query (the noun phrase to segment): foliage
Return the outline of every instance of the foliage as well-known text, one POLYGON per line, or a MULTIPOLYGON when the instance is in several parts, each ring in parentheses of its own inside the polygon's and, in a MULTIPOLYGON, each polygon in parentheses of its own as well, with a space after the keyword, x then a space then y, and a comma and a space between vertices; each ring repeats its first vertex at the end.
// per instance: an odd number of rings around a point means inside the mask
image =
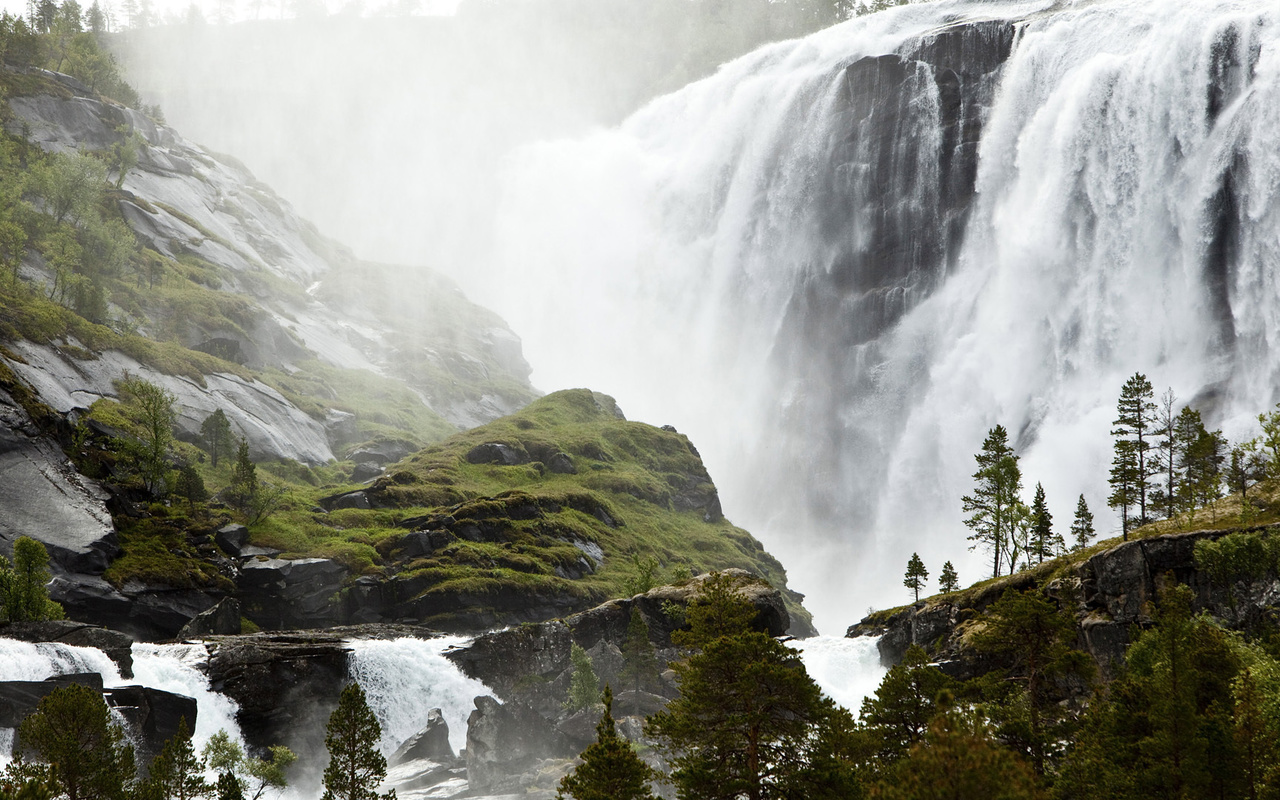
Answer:
POLYGON ((595 672, 589 656, 581 646, 573 642, 570 653, 572 672, 564 709, 574 712, 590 708, 598 704, 600 700, 599 680, 595 672))
POLYGON ((953 592, 960 588, 959 579, 951 561, 946 561, 943 566, 939 578, 939 588, 941 592, 946 593, 953 592))
POLYGON ((146 488, 153 496, 162 497, 168 494, 169 450, 173 440, 173 426, 176 419, 175 396, 166 389, 137 377, 127 376, 117 384, 124 401, 124 411, 134 424, 134 430, 139 444, 133 452, 138 470, 146 488))
POLYGON ((913 553, 908 563, 903 584, 907 588, 914 592, 914 600, 918 603, 920 590, 924 586, 928 576, 928 571, 917 553, 913 553))
POLYGON ((112 721, 109 710, 101 695, 90 687, 75 684, 52 691, 40 701, 35 712, 22 722, 18 734, 20 744, 35 751, 43 762, 49 764, 51 780, 69 800, 124 800, 127 788, 134 778, 134 753, 121 727, 112 721))
POLYGON ((1037 564, 1054 557, 1065 551, 1065 544, 1061 535, 1053 533, 1052 524, 1052 516, 1048 509, 1042 484, 1037 483, 1030 514, 1031 538, 1031 552, 1034 556, 1037 564))
POLYGON ((637 693, 656 682, 659 672, 655 649, 651 640, 649 626, 639 608, 633 605, 621 650, 625 662, 619 676, 637 693))
POLYGON ((337 709, 331 714, 326 730, 326 746, 330 759, 323 776, 324 793, 321 800, 395 800, 394 789, 380 795, 375 791, 386 775, 386 759, 378 749, 381 727, 367 704, 364 692, 358 683, 351 683, 342 691, 337 709))
POLYGON ((1113 490, 1108 502, 1112 507, 1120 509, 1122 516, 1122 530, 1126 538, 1131 526, 1145 524, 1149 519, 1147 512, 1147 498, 1158 463, 1150 454, 1157 405, 1153 402, 1154 390, 1144 374, 1136 373, 1123 385, 1117 407, 1117 418, 1113 421, 1114 457, 1109 482, 1113 490), (1138 505, 1138 517, 1130 519, 1129 508, 1138 505))
POLYGON ((249 758, 225 730, 219 730, 208 741, 202 751, 202 756, 208 768, 219 775, 216 790, 219 800, 245 799, 244 788, 248 787, 251 791, 247 800, 258 800, 269 790, 281 790, 288 786, 288 771, 298 758, 289 748, 278 745, 269 747, 270 759, 249 758))
POLYGON ((618 736, 612 714, 612 689, 606 685, 603 695, 604 712, 597 726, 597 740, 581 754, 582 763, 560 781, 556 800, 562 800, 566 795, 577 800, 652 800, 653 796, 649 789, 649 782, 654 777, 653 770, 638 757, 628 741, 618 736))
POLYGON ((201 424, 201 435, 202 443, 209 456, 211 466, 216 469, 221 456, 229 454, 236 445, 236 441, 230 423, 220 407, 210 414, 201 424))
POLYGON ((1082 493, 1078 498, 1075 514, 1070 531, 1073 539, 1071 551, 1076 552, 1088 547, 1090 542, 1096 535, 1093 523, 1093 516, 1082 493))
POLYGON ((901 661, 889 669, 873 696, 864 699, 860 716, 870 735, 876 757, 882 765, 889 765, 906 756, 910 749, 923 740, 929 722, 939 711, 937 700, 942 691, 954 688, 954 681, 936 667, 929 664, 927 654, 916 644, 908 648, 901 661))
POLYGON ((46 586, 50 578, 48 568, 49 557, 44 544, 25 536, 20 536, 14 542, 12 563, 0 554, 0 620, 15 622, 35 620, 62 619, 63 607, 48 598, 46 586))
POLYGON ((148 777, 140 794, 147 800, 193 800, 204 797, 212 789, 203 777, 204 762, 197 757, 191 741, 191 733, 185 717, 180 720, 178 731, 163 747, 151 762, 148 777))
POLYGON ((202 503, 208 499, 208 494, 199 471, 192 464, 184 464, 179 467, 177 476, 174 483, 174 493, 188 501, 191 512, 195 513, 196 503, 202 503))
POLYGON ((655 587, 656 583, 655 574, 659 566, 658 561, 651 556, 643 558, 638 554, 632 554, 632 561, 635 571, 635 576, 626 580, 625 591, 627 596, 633 596, 646 593, 655 587))
POLYGON ((1020 504, 1017 498, 1021 490, 1021 473, 1017 457, 1008 444, 1007 431, 999 424, 988 432, 981 451, 974 456, 979 466, 973 477, 977 485, 972 495, 965 496, 962 501, 963 511, 971 515, 964 522, 973 533, 967 538, 974 543, 969 549, 983 548, 992 552, 993 577, 998 577, 1001 571, 1002 557, 1011 547, 1015 511, 1020 504))

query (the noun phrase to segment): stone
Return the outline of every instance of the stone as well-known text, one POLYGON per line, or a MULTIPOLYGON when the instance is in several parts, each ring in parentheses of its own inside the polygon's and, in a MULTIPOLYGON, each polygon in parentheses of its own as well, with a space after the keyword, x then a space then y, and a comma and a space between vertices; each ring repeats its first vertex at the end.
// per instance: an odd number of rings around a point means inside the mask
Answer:
POLYGON ((529 463, 529 456, 522 448, 518 450, 504 443, 491 442, 478 445, 467 452, 465 457, 468 463, 477 464, 495 464, 507 466, 513 466, 529 463))
POLYGON ((353 491, 322 498, 319 502, 326 511, 331 511, 343 509, 351 509, 368 510, 373 507, 366 491, 353 491))
POLYGON ((409 761, 418 760, 427 760, 443 764, 447 764, 457 759, 449 742, 449 730, 440 708, 434 708, 429 711, 426 726, 401 744, 388 760, 389 766, 396 766, 409 761))
POLYGON ((228 597, 222 599, 214 606, 196 616, 182 628, 177 637, 181 639, 197 639, 215 635, 232 635, 241 633, 241 610, 239 601, 235 598, 228 597))
POLYGON ((342 605, 336 595, 349 571, 340 562, 319 558, 273 559, 248 561, 243 565, 237 582, 245 616, 266 629, 311 628, 340 624, 344 621, 342 605))
POLYGON ((102 690, 109 705, 124 717, 133 739, 136 743, 138 765, 147 765, 161 750, 166 742, 178 733, 181 720, 185 718, 189 730, 195 731, 197 720, 197 704, 195 699, 182 695, 144 686, 126 686, 102 690))
POLYGON ((352 481, 361 483, 370 481, 382 475, 384 470, 381 464, 375 461, 365 461, 356 464, 352 471, 351 478, 352 481))
POLYGON ((0 681, 0 728, 16 728, 29 715, 35 710, 40 700, 56 689, 72 685, 83 685, 101 691, 103 687, 102 676, 96 673, 74 673, 54 677, 41 681, 0 681))
POLYGON ((241 524, 229 524, 218 530, 214 538, 216 544, 227 554, 231 556, 241 556, 242 550, 249 540, 250 536, 248 528, 241 524))
POLYGON ((560 474, 577 474, 577 469, 571 456, 563 452, 557 452, 545 461, 547 470, 553 473, 560 474))
POLYGON ((85 623, 69 620, 49 620, 8 623, 0 627, 0 636, 27 642, 58 642, 70 645, 95 648, 104 652, 118 667, 122 677, 127 679, 132 677, 132 649, 133 639, 124 633, 85 623))
POLYGON ((394 439, 375 442, 362 445, 348 454, 347 458, 355 463, 371 462, 383 465, 397 462, 420 449, 417 445, 403 439, 394 439))
POLYGON ((482 696, 475 699, 476 708, 468 718, 466 758, 468 776, 472 792, 495 794, 518 786, 518 776, 545 759, 556 758, 569 758, 577 754, 571 742, 535 711, 519 704, 501 704, 492 697, 482 696))

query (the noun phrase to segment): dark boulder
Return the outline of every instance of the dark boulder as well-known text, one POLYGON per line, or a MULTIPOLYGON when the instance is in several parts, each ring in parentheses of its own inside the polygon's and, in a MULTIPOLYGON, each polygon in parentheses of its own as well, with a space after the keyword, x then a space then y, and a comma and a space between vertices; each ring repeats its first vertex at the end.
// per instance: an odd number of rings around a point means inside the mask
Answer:
POLYGON ((362 445, 348 454, 347 458, 352 461, 358 463, 372 462, 381 465, 397 462, 416 451, 420 448, 411 442, 399 439, 374 442, 362 445))
POLYGON ((384 469, 379 463, 371 461, 364 461, 356 464, 351 473, 351 480, 354 482, 363 483, 375 479, 383 474, 384 469))
POLYGON ((239 556, 249 540, 249 531, 247 527, 241 524, 230 524, 218 530, 214 538, 216 544, 227 554, 231 556, 239 556))
POLYGON ((241 608, 238 599, 228 597, 221 600, 214 606, 198 615, 185 625, 176 638, 182 639, 195 639, 215 635, 233 635, 241 633, 241 608))
POLYGON ((0 728, 15 728, 35 710, 41 700, 56 689, 74 685, 83 685, 99 691, 103 688, 102 676, 96 673, 76 673, 58 676, 41 681, 0 681, 0 728))
POLYGON ((345 621, 342 602, 336 595, 348 573, 347 568, 338 562, 329 559, 306 558, 302 559, 272 559, 247 561, 241 568, 238 585, 245 616, 267 629, 314 628, 340 624, 345 621))
POLYGON ((143 686, 127 686, 103 690, 104 696, 108 704, 124 718, 137 748, 137 761, 140 766, 146 766, 160 751, 166 742, 178 733, 181 720, 185 719, 189 730, 195 730, 197 718, 197 704, 195 699, 181 695, 143 686))
POLYGON ((508 466, 513 466, 529 463, 530 459, 528 453, 522 448, 518 449, 509 445, 502 443, 491 442, 478 445, 469 450, 465 457, 468 462, 474 464, 496 464, 508 466))
POLYGON ((447 765, 456 759, 449 741, 449 731, 447 723, 443 717, 441 709, 437 708, 429 710, 426 726, 399 746, 388 760, 390 767, 414 760, 427 760, 447 765))
POLYGON ((555 452, 545 463, 547 470, 553 473, 562 474, 577 474, 577 469, 571 456, 563 452, 555 452))
POLYGON ((319 500, 321 507, 327 511, 346 509, 368 510, 373 507, 366 492, 359 490, 330 496, 319 500))

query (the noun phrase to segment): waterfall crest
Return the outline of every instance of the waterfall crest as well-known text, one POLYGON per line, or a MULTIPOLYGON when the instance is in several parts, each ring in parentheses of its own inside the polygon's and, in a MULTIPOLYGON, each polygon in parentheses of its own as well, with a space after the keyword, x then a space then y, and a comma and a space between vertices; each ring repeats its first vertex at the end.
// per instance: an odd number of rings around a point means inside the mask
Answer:
POLYGON ((482 293, 521 333, 541 387, 588 385, 613 394, 632 417, 676 425, 699 445, 732 519, 753 531, 783 560, 825 630, 846 624, 868 604, 894 604, 902 565, 917 550, 933 570, 950 558, 966 581, 982 578, 983 563, 967 553, 960 507, 984 433, 998 421, 1012 432, 1029 486, 1041 481, 1062 526, 1083 493, 1105 531, 1110 422, 1121 383, 1137 370, 1200 407, 1209 423, 1236 437, 1277 400, 1280 257, 1280 25, 1268 0, 1017 2, 942 0, 858 18, 801 40, 773 45, 722 67, 716 75, 654 102, 616 128, 522 149, 507 164, 495 262, 482 293))

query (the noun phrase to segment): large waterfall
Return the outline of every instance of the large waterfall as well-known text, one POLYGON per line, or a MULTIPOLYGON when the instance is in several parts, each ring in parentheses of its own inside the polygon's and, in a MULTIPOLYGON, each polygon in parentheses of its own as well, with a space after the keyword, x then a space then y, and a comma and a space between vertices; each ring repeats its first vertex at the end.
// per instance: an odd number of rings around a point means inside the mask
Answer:
POLYGON ((1198 407, 1231 437, 1250 435, 1250 421, 1276 401, 1280 262, 1280 12, 1272 0, 1121 0, 989 2, 939 0, 859 18, 801 40, 773 45, 722 67, 716 75, 654 102, 614 129, 524 148, 509 159, 490 289, 475 289, 521 332, 540 387, 587 385, 612 393, 633 418, 674 424, 697 443, 721 489, 727 515, 757 534, 782 560, 827 631, 850 623, 868 606, 905 602, 900 576, 910 553, 919 550, 933 574, 950 558, 966 582, 983 577, 983 560, 967 551, 960 507, 985 430, 1001 422, 1015 438, 1028 491, 1042 481, 1059 529, 1068 526, 1078 494, 1086 497, 1104 534, 1117 528, 1105 505, 1111 422, 1123 379, 1138 371, 1198 407))

